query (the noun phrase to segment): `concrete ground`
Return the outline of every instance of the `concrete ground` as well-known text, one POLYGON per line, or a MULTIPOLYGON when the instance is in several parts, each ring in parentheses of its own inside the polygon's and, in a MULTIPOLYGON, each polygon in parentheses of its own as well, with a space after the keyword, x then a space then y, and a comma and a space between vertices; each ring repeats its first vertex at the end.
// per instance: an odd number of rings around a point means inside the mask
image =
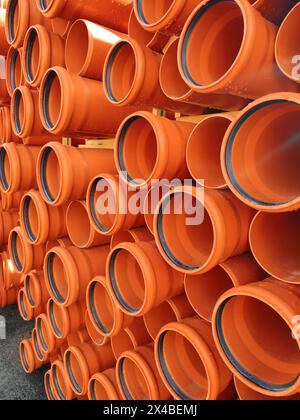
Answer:
POLYGON ((6 320, 6 340, 0 340, 0 400, 42 400, 46 399, 44 390, 43 379, 43 375, 47 368, 43 368, 42 370, 37 372, 32 375, 27 375, 22 368, 19 357, 18 350, 19 343, 25 338, 29 338, 33 327, 33 323, 27 323, 22 320, 18 313, 18 309, 14 306, 3 310, 0 308, 0 316, 4 316, 6 320))

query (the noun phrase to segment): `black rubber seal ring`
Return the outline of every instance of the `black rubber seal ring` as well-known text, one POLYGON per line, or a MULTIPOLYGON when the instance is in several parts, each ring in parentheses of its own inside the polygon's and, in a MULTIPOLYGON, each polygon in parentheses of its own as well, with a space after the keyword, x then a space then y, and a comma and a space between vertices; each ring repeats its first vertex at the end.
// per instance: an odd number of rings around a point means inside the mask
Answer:
POLYGON ((103 323, 101 321, 96 310, 95 303, 94 295, 96 284, 98 283, 94 282, 91 287, 89 291, 89 301, 90 307, 92 314, 94 320, 98 327, 103 333, 107 335, 111 333, 111 330, 107 329, 103 323))
POLYGON ((17 243, 17 238, 18 236, 16 232, 14 231, 12 234, 11 242, 12 252, 13 259, 16 266, 19 272, 22 272, 23 268, 23 266, 20 260, 18 255, 16 241, 17 243))
POLYGON ((82 393, 82 389, 78 384, 73 373, 70 362, 71 357, 71 353, 69 352, 67 352, 66 358, 66 362, 67 370, 69 375, 70 381, 71 379, 72 384, 78 393, 80 394, 82 393))
POLYGON ((33 232, 30 225, 29 218, 29 206, 32 200, 31 197, 26 197, 24 202, 23 213, 24 222, 26 233, 29 238, 31 242, 35 242, 37 238, 33 233, 33 232))
POLYGON ((60 293, 56 285, 55 279, 54 278, 53 267, 54 259, 56 256, 56 254, 55 253, 51 253, 48 255, 47 268, 47 272, 49 284, 52 291, 54 295, 56 300, 61 304, 63 304, 67 301, 66 300, 60 293))
POLYGON ((32 55, 34 44, 37 38, 37 33, 36 29, 32 29, 28 39, 28 43, 26 53, 26 73, 29 81, 32 82, 33 82, 34 78, 32 70, 31 59, 32 59, 32 55))
POLYGON ((9 187, 8 182, 5 173, 5 160, 7 156, 7 152, 5 148, 2 147, 0 150, 0 178, 3 190, 4 189, 7 193, 9 189, 9 187))

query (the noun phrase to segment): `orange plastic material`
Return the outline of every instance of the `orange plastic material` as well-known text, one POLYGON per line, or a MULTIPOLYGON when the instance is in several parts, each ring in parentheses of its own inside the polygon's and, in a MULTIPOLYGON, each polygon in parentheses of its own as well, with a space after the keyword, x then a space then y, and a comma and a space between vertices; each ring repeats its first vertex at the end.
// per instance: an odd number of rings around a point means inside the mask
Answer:
POLYGON ((109 246, 105 246, 82 250, 75 247, 66 248, 58 247, 51 249, 46 255, 44 265, 44 270, 48 291, 55 302, 63 306, 69 306, 78 301, 85 299, 86 288, 91 279, 97 276, 105 273, 105 264, 110 250, 109 246))
POLYGON ((87 205, 85 201, 75 201, 69 204, 66 216, 66 221, 68 234, 73 244, 79 248, 85 249, 90 248, 101 245, 108 244, 110 241, 108 237, 99 234, 91 224, 89 218, 87 205))
POLYGON ((0 271, 2 271, 3 281, 4 286, 7 291, 8 291, 12 288, 18 289, 20 285, 21 281, 21 275, 15 270, 11 259, 7 251, 2 251, 1 254, 1 266, 0 271))
POLYGON ((17 143, 21 142, 21 139, 15 135, 12 129, 11 123, 10 112, 10 108, 7 106, 2 106, 0 109, 0 142, 1 144, 13 142, 17 143))
POLYGON ((47 306, 47 314, 53 334, 58 338, 64 339, 73 334, 79 331, 84 328, 85 324, 85 320, 84 316, 85 312, 85 306, 83 302, 77 302, 73 304, 68 307, 64 307, 57 304, 53 299, 49 299, 47 306))
POLYGON ((29 189, 37 187, 36 174, 36 165, 38 154, 41 148, 32 146, 17 145, 14 143, 9 143, 2 146, 0 150, 0 187, 3 192, 8 193, 15 193, 21 191, 28 191, 29 189))
POLYGON ((21 86, 25 84, 25 80, 24 75, 22 69, 22 48, 15 49, 14 47, 10 47, 6 60, 6 83, 7 91, 11 97, 16 88, 21 86))
POLYGON ((84 343, 76 347, 74 346, 68 349, 65 354, 64 359, 65 368, 67 372, 72 388, 76 395, 83 395, 87 394, 89 381, 90 379, 95 373, 104 371, 115 366, 116 362, 110 344, 100 347, 95 346, 91 343, 84 343))
POLYGON ((279 93, 261 98, 246 107, 228 130, 225 137, 222 150, 222 168, 225 179, 230 188, 239 199, 256 209, 269 212, 284 212, 300 208, 300 180, 298 165, 299 142, 295 141, 299 130, 300 94, 279 93))
POLYGON ((45 306, 48 301, 50 297, 45 284, 44 275, 43 271, 39 271, 33 270, 29 274, 25 275, 23 280, 24 282, 24 291, 26 298, 28 301, 30 306, 35 309, 41 306, 45 306))
POLYGON ((119 106, 134 105, 139 106, 143 105, 175 111, 185 114, 200 114, 205 110, 200 106, 173 101, 165 96, 160 86, 159 79, 159 71, 161 59, 161 55, 142 45, 133 39, 129 38, 118 41, 111 49, 107 56, 104 67, 103 76, 104 88, 106 96, 110 103, 119 106), (120 80, 120 73, 123 75, 120 80))
POLYGON ((72 23, 71 21, 61 18, 58 17, 56 18, 51 19, 51 23, 52 31, 56 34, 60 35, 62 38, 66 39, 67 36, 72 23))
MULTIPOLYGON (((33 309, 30 305, 26 295, 25 294, 24 288, 20 289, 18 294, 17 299, 19 313, 23 320, 25 321, 29 321, 33 320, 43 312, 43 308, 40 306, 37 308, 33 309)), ((42 356, 41 361, 43 358, 42 356)))
MULTIPOLYGON (((181 321, 187 318, 189 318, 195 315, 195 313, 188 300, 185 294, 181 295, 169 300, 167 300, 144 316, 144 320, 147 330, 154 341, 157 337, 157 336, 161 329, 167 324, 171 322, 181 321)), ((197 298, 200 299, 200 296, 197 298)))
POLYGON ((80 3, 76 0, 51 0, 46 2, 46 3, 40 0, 36 0, 38 6, 40 10, 46 17, 51 18, 60 17, 68 20, 85 19, 90 20, 96 23, 101 24, 113 29, 119 30, 122 32, 126 33, 127 31, 128 20, 131 12, 132 4, 132 0, 111 0, 103 2, 102 0, 86 0, 80 3))
POLYGON ((110 342, 110 339, 107 338, 100 334, 98 329, 95 328, 93 323, 92 322, 90 317, 88 311, 86 311, 85 318, 85 326, 88 334, 93 343, 97 346, 102 346, 110 342))
POLYGON ((122 330, 130 326, 134 321, 133 317, 125 314, 115 303, 109 289, 108 282, 105 277, 97 277, 91 281, 87 288, 86 295, 86 301, 88 312, 91 322, 98 333, 107 338, 115 336, 122 330))
POLYGON ((37 333, 37 338, 39 346, 43 354, 47 355, 48 358, 52 355, 56 355, 64 343, 63 339, 58 339, 52 332, 48 318, 44 313, 36 318, 35 326, 37 333))
POLYGON ((85 198, 86 191, 90 181, 93 177, 97 175, 102 168, 109 173, 116 173, 113 152, 112 150, 96 149, 81 149, 53 142, 44 146, 40 152, 37 164, 37 181, 40 193, 45 201, 50 205, 59 206, 70 201, 72 201, 85 198))
POLYGON ((46 396, 48 401, 53 401, 57 400, 56 395, 54 389, 54 383, 51 370, 49 370, 45 373, 44 378, 44 387, 46 396))
POLYGON ((299 1, 297 0, 288 0, 284 1, 278 0, 250 0, 250 3, 267 19, 276 24, 279 24, 287 14, 292 7, 299 1))
POLYGON ((259 264, 272 276, 284 282, 300 285, 300 266, 298 250, 299 244, 300 222, 300 210, 292 212, 279 214, 274 214, 259 212, 254 219, 250 229, 250 243, 252 251, 259 264))
POLYGON ((5 31, 5 23, 6 9, 1 7, 0 10, 0 55, 6 56, 9 48, 9 45, 6 38, 5 31))
POLYGON ((47 252, 56 247, 60 247, 67 248, 73 245, 69 238, 67 236, 66 238, 56 239, 52 241, 48 241, 46 245, 46 252, 47 252))
POLYGON ((69 379, 63 362, 59 360, 57 360, 52 363, 51 369, 53 381, 53 392, 57 400, 65 400, 70 401, 74 399, 75 395, 71 387, 69 379))
POLYGON ((43 363, 38 359, 36 358, 35 353, 33 349, 33 344, 31 339, 29 340, 24 340, 20 343, 19 348, 20 359, 24 370, 27 374, 30 374, 37 370, 41 367, 43 363))
POLYGON ((158 204, 166 193, 173 189, 175 185, 170 184, 168 180, 160 180, 153 183, 145 197, 143 208, 144 215, 146 224, 150 232, 154 235, 154 215, 158 204))
POLYGON ((17 301, 17 296, 18 292, 17 289, 12 288, 8 290, 6 290, 0 286, 0 308, 5 308, 8 306, 15 304, 17 301))
POLYGON ((40 245, 45 244, 49 241, 67 236, 66 217, 67 209, 67 205, 64 205, 57 207, 47 205, 38 191, 31 190, 23 196, 20 207, 20 221, 21 227, 26 234, 26 238, 29 243, 36 245, 40 245))
POLYGON ((141 111, 129 116, 121 125, 117 134, 115 149, 115 161, 117 166, 118 172, 122 172, 123 177, 128 184, 140 188, 149 186, 152 180, 166 179, 171 180, 177 178, 182 179, 189 178, 188 170, 186 165, 185 152, 188 140, 195 126, 193 123, 172 121, 148 112, 141 111))
POLYGON ((66 43, 66 50, 65 55, 66 67, 69 72, 84 77, 97 80, 102 80, 102 74, 106 57, 111 47, 124 36, 123 34, 113 31, 89 21, 80 19, 73 23, 69 31, 66 43))
POLYGON ((81 135, 93 137, 98 136, 109 137, 115 134, 120 124, 125 117, 135 110, 135 108, 129 108, 117 109, 108 100, 105 95, 102 82, 86 78, 70 73, 62 67, 57 66, 50 69, 45 74, 41 84, 39 106, 41 119, 44 126, 47 130, 53 134, 59 135, 63 134, 77 137, 81 135))
POLYGON ((213 114, 203 118, 197 125, 190 136, 187 147, 186 154, 187 164, 192 177, 201 185, 211 189, 226 189, 227 187, 222 171, 221 164, 221 150, 226 131, 236 116, 230 113, 225 113, 223 114, 213 114))
POLYGON ((18 210, 22 197, 24 193, 23 192, 19 192, 11 194, 6 193, 2 191, 0 191, 1 200, 2 210, 5 211, 18 210))
POLYGON ((141 242, 153 241, 153 236, 147 227, 142 227, 126 231, 121 231, 118 233, 112 236, 111 241, 111 249, 112 249, 119 245, 125 242, 132 242, 130 243, 138 242, 143 241, 141 242))
POLYGON ((109 400, 112 401, 116 401, 121 400, 121 395, 118 386, 117 382, 116 369, 112 368, 105 371, 101 373, 96 373, 90 380, 88 388, 88 396, 89 400, 105 401, 109 400))
POLYGON ((7 212, 1 211, 0 214, 0 247, 7 244, 10 232, 13 228, 17 226, 19 218, 19 216, 18 212, 7 212))
POLYGON ((152 32, 155 31, 159 31, 168 35, 179 35, 188 17, 199 3, 199 0, 150 0, 134 0, 134 10, 137 18, 141 25, 147 30, 152 32))
POLYGON ((31 340, 33 345, 33 349, 35 357, 42 365, 49 363, 49 359, 48 354, 42 352, 40 345, 38 341, 37 332, 35 327, 32 331, 31 340))
POLYGON ((7 104, 9 104, 10 98, 9 92, 8 91, 6 81, 6 58, 2 56, 0 56, 0 105, 7 104))
POLYGON ((278 71, 275 60, 274 52, 277 29, 275 25, 263 18, 261 14, 246 0, 237 0, 230 2, 223 0, 219 2, 212 0, 205 0, 199 4, 190 16, 183 30, 180 40, 178 54, 180 71, 187 84, 193 89, 201 93, 230 93, 247 98, 254 99, 266 94, 281 91, 300 91, 299 86, 288 79, 278 71))
POLYGON ((27 241, 26 236, 24 232, 20 227, 17 227, 10 232, 8 243, 8 246, 10 257, 13 263, 14 267, 18 272, 23 274, 28 273, 32 270, 42 268, 45 254, 45 245, 41 245, 33 246, 27 241))
POLYGON ((157 52, 162 52, 166 46, 169 41, 169 36, 164 34, 160 32, 155 32, 154 34, 144 29, 137 19, 136 14, 135 16, 134 10, 132 10, 129 21, 128 26, 128 33, 129 37, 137 41, 141 45, 145 46, 157 52))
POLYGON ((139 347, 147 345, 153 341, 150 336, 146 328, 143 318, 140 317, 135 319, 134 323, 129 327, 123 330, 117 335, 111 338, 111 343, 114 355, 116 359, 119 359, 124 352, 132 350, 137 350, 139 347))
POLYGON ((33 87, 39 87, 44 75, 49 68, 56 66, 65 66, 65 41, 58 35, 49 31, 42 25, 35 25, 30 28, 27 33, 23 44, 22 63, 22 67, 24 71, 24 76, 27 82, 33 87))
POLYGON ((126 313, 133 316, 142 316, 166 300, 181 294, 183 290, 183 285, 184 277, 182 273, 174 270, 164 262, 154 242, 140 242, 136 243, 127 243, 121 244, 112 250, 108 258, 107 263, 106 273, 109 283, 109 288, 116 304, 126 313))
POLYGON ((7 5, 6 22, 5 29, 8 42, 16 48, 22 45, 27 31, 32 25, 40 24, 45 26, 51 28, 51 24, 50 20, 46 19, 40 12, 37 7, 36 0, 9 0, 7 5))
POLYGON ((227 110, 229 111, 242 109, 247 104, 247 100, 239 97, 227 94, 213 94, 197 93, 190 88, 183 79, 179 70, 177 57, 179 41, 177 37, 173 42, 170 43, 165 52, 160 65, 160 76, 159 74, 161 88, 166 96, 175 101, 188 102, 186 103, 196 104, 222 110, 227 110))
POLYGON ((225 292, 233 287, 238 287, 246 284, 260 281, 265 279, 269 276, 265 272, 256 262, 253 256, 249 253, 239 256, 231 258, 213 269, 207 273, 197 276, 193 276, 187 275, 185 281, 185 291, 190 303, 199 316, 207 321, 211 322, 214 308, 218 300, 225 292))
POLYGON ((153 345, 142 347, 135 351, 128 351, 122 354, 118 360, 116 369, 118 385, 123 399, 128 400, 168 400, 170 396, 159 375, 155 362, 153 349, 153 345))
POLYGON ((90 220, 92 225, 96 230, 98 232, 109 237, 121 231, 129 230, 133 228, 143 226, 145 223, 144 217, 139 208, 135 215, 128 210, 128 203, 136 192, 137 191, 127 191, 125 183, 122 181, 120 182, 118 177, 103 173, 95 177, 90 183, 87 192, 87 203, 90 220))
POLYGON ((298 286, 285 284, 271 278, 265 281, 232 289, 223 295, 216 305, 213 318, 213 329, 215 342, 219 351, 227 365, 239 380, 255 391, 274 397, 283 397, 293 395, 299 392, 300 346, 300 338, 297 326, 299 319, 300 296, 298 286))
POLYGON ((15 135, 24 139, 24 143, 35 145, 43 145, 48 142, 56 140, 60 141, 60 138, 54 138, 43 126, 40 119, 38 106, 39 94, 37 90, 30 90, 28 87, 23 86, 16 88, 12 96, 11 105, 11 124, 15 135))
POLYGON ((300 47, 298 34, 298 30, 300 15, 300 5, 298 2, 296 5, 290 12, 286 17, 279 30, 277 36, 275 48, 275 52, 277 63, 282 72, 288 77, 292 80, 300 83, 299 57, 300 47))
POLYGON ((72 334, 67 337, 67 340, 69 347, 73 346, 77 346, 81 344, 90 342, 90 337, 86 328, 83 328, 83 329, 76 332, 77 333, 72 334))
POLYGON ((176 188, 165 195, 157 208, 154 218, 155 239, 160 253, 169 265, 185 274, 194 275, 206 273, 219 264, 231 257, 245 253, 249 250, 248 235, 250 224, 254 216, 254 211, 239 201, 228 191, 206 190, 203 197, 203 191, 199 191, 200 187, 186 186, 176 188), (178 196, 183 202, 183 212, 176 214, 178 196), (199 217, 195 217, 193 208, 197 211, 199 217), (190 202, 193 197, 192 209, 190 202), (170 206, 170 212, 165 210, 170 206))
POLYGON ((298 400, 300 399, 300 395, 296 394, 292 396, 280 397, 275 397, 268 396, 253 390, 246 385, 241 381, 239 379, 235 378, 234 380, 236 389, 240 400, 243 401, 250 401, 261 400, 265 401, 272 400, 298 400))
POLYGON ((160 374, 166 386, 176 400, 216 400, 220 398, 223 392, 227 389, 231 382, 232 376, 230 372, 226 367, 218 353, 213 340, 210 325, 204 321, 198 318, 191 318, 179 323, 172 323, 168 324, 162 328, 156 340, 155 347, 155 353, 156 363, 160 374))

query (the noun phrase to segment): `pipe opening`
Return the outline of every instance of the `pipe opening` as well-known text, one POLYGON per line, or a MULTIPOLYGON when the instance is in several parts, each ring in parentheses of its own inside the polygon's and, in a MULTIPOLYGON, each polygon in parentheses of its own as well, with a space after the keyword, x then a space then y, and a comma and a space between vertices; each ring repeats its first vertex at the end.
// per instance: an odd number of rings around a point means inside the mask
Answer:
POLYGON ((39 68, 40 62, 40 42, 38 34, 36 28, 32 28, 28 36, 24 49, 26 56, 25 55, 26 70, 26 74, 27 78, 30 83, 34 82, 39 68))
POLYGON ((90 388, 89 388, 92 401, 93 400, 102 401, 106 401, 110 400, 109 395, 103 383, 96 379, 92 379, 90 382, 90 388))
POLYGON ((46 341, 45 336, 44 325, 41 318, 40 317, 37 321, 37 330, 38 336, 40 340, 42 347, 42 348, 46 354, 47 352, 48 354, 49 348, 46 341))
POLYGON ((53 2, 53 0, 39 0, 39 5, 41 10, 44 12, 48 11, 48 10, 52 4, 53 2))
POLYGON ((13 231, 11 235, 11 245, 13 260, 16 267, 19 272, 22 272, 24 265, 24 254, 23 245, 20 237, 16 231, 13 231))
POLYGON ((94 222, 100 231, 105 234, 109 232, 114 225, 116 219, 118 202, 117 195, 117 187, 116 183, 117 182, 102 178, 97 178, 93 183, 91 187, 89 203, 90 213, 94 222), (107 209, 107 207, 108 201, 110 206, 107 212, 102 211, 105 205, 107 209))
POLYGON ((37 333, 35 329, 33 332, 33 341, 36 353, 37 356, 40 361, 43 361, 44 359, 44 357, 40 348, 39 345, 37 337, 37 333))
POLYGON ((128 312, 132 314, 138 313, 143 305, 146 293, 145 286, 144 276, 138 261, 133 254, 124 249, 117 249, 113 253, 109 262, 109 277, 114 293, 122 307, 128 312))
POLYGON ((29 364, 27 358, 26 351, 24 343, 21 343, 21 353, 23 365, 24 367, 26 372, 29 372, 30 369, 29 364))
POLYGON ((74 355, 70 350, 66 352, 66 365, 69 377, 72 384, 75 390, 80 394, 82 394, 83 386, 83 376, 81 370, 80 364, 75 355, 74 355))
POLYGON ((88 57, 87 57, 89 50, 89 31, 84 21, 79 20, 74 23, 68 34, 66 45, 66 53, 65 57, 66 61, 66 66, 69 72, 79 74, 83 71, 88 57), (76 54, 73 53, 76 51, 76 54))
POLYGON ((67 223, 68 234, 71 240, 74 245, 80 248, 84 247, 89 243, 92 233, 92 228, 86 207, 84 203, 79 201, 75 201, 77 202, 72 202, 68 208, 66 219, 67 223), (80 221, 80 224, 77 223, 80 221))
POLYGON ((45 375, 45 380, 46 392, 50 399, 51 400, 55 400, 55 398, 52 390, 50 378, 50 374, 48 371, 45 375))
POLYGON ((42 100, 43 118, 48 128, 48 129, 52 130, 57 123, 61 114, 62 106, 62 88, 61 83, 59 77, 55 71, 49 71, 45 81, 44 82, 42 88, 42 100))
POLYGON ((94 321, 101 332, 102 331, 106 336, 110 334, 114 326, 115 319, 114 308, 114 304, 112 299, 106 289, 104 285, 96 281, 91 284, 89 291, 89 306, 90 312, 94 321))
POLYGON ((20 23, 20 15, 19 4, 18 0, 12 0, 8 11, 8 31, 9 39, 10 43, 13 43, 16 37, 16 33, 19 27, 20 23))
POLYGON ((28 312, 26 307, 25 298, 25 294, 23 290, 21 290, 19 294, 18 303, 19 309, 21 312, 22 316, 26 321, 28 318, 28 312))
POLYGON ((204 4, 194 16, 185 33, 181 53, 181 63, 186 78, 193 84, 197 86, 210 85, 220 81, 231 69, 234 65, 242 49, 244 40, 244 34, 246 30, 242 11, 239 5, 235 1, 217 0, 213 0, 204 4), (197 50, 197 54, 193 53, 197 50))
POLYGON ((18 135, 21 135, 24 128, 25 116, 25 106, 23 97, 21 91, 17 89, 13 97, 14 118, 14 126, 16 131, 18 135))
POLYGON ((158 227, 158 236, 161 245, 165 253, 172 262, 177 266, 186 270, 192 271, 197 270, 208 261, 213 251, 215 242, 214 235, 214 226, 209 214, 204 208, 204 218, 203 223, 194 225, 188 225, 186 220, 195 216, 191 214, 188 215, 184 209, 191 208, 203 208, 203 204, 195 197, 191 198, 190 194, 180 192, 175 194, 173 193, 166 197, 159 209, 157 229, 158 227), (178 212, 175 196, 181 196, 184 202, 183 211, 178 212), (187 204, 184 203, 187 198, 187 204), (176 230, 173 229, 176 225, 176 230))
POLYGON ((246 199, 257 204, 270 207, 287 204, 300 197, 300 174, 299 170, 300 148, 300 105, 284 100, 275 100, 261 103, 255 106, 242 115, 232 128, 227 142, 225 154, 226 160, 226 170, 231 182, 236 190, 246 199))
POLYGON ((12 53, 12 54, 8 56, 8 60, 10 59, 9 69, 9 73, 10 77, 9 76, 10 89, 11 93, 13 93, 15 89, 21 85, 22 79, 22 70, 20 52, 17 48, 12 53))
POLYGON ((2 186, 2 189, 7 193, 10 187, 12 174, 11 175, 11 170, 10 157, 4 147, 3 146, 0 150, 0 178, 2 186))
POLYGON ((127 400, 140 400, 138 401, 147 400, 151 400, 151 394, 143 373, 139 367, 134 361, 127 357, 125 357, 120 360, 118 372, 122 388, 127 400))
POLYGON ((59 304, 63 304, 66 302, 68 295, 68 286, 66 280, 67 276, 65 268, 63 263, 59 257, 53 252, 48 254, 47 263, 47 278, 52 292, 56 300, 59 304))
POLYGON ((166 18, 168 14, 173 7, 177 2, 177 0, 137 0, 137 5, 138 15, 140 19, 144 25, 151 25, 156 24, 166 18))
POLYGON ((54 150, 50 147, 46 147, 42 154, 40 166, 40 179, 42 184, 43 192, 49 202, 54 203, 56 199, 59 195, 61 188, 62 178, 60 161, 54 150))
POLYGON ((300 364, 300 354, 297 342, 292 335, 291 329, 283 318, 270 306, 266 303, 249 296, 236 296, 224 302, 217 311, 217 333, 220 344, 226 356, 237 371, 244 377, 253 383, 266 390, 274 392, 282 392, 293 386, 299 380, 300 364), (235 323, 238 315, 239 323, 235 323))
POLYGON ((184 400, 206 400, 209 390, 209 382, 206 369, 200 356, 193 344, 186 337, 175 331, 168 331, 159 336, 158 349, 159 362, 164 375, 170 386, 179 397, 184 400))
POLYGON ((150 180, 155 169, 158 158, 158 145, 157 136, 155 129, 149 121, 142 117, 135 116, 127 120, 121 130, 118 141, 118 159, 120 167, 123 172, 127 172, 129 181, 136 185, 142 185, 150 180))
POLYGON ((117 44, 113 50, 112 50, 108 59, 107 71, 105 76, 107 93, 111 101, 116 103, 123 102, 129 94, 133 88, 135 80, 137 63, 134 49, 130 43, 126 41, 122 41, 117 44), (122 81, 120 81, 120 74, 122 74, 122 81))
POLYGON ((25 279, 24 284, 26 292, 27 297, 30 304, 34 309, 35 305, 35 299, 34 301, 33 295, 31 291, 31 276, 32 275, 28 274, 25 279))
POLYGON ((53 300, 50 300, 49 303, 49 319, 52 327, 55 332, 55 334, 58 338, 62 338, 63 335, 60 323, 61 323, 60 313, 61 309, 62 308, 58 307, 53 300))
POLYGON ((52 376, 54 385, 58 395, 59 395, 60 400, 65 401, 66 399, 66 385, 62 374, 60 370, 57 365, 53 365, 52 370, 52 376))
POLYGON ((30 196, 27 196, 24 201, 23 210, 24 226, 28 237, 32 243, 36 242, 39 231, 39 216, 34 202, 30 196))

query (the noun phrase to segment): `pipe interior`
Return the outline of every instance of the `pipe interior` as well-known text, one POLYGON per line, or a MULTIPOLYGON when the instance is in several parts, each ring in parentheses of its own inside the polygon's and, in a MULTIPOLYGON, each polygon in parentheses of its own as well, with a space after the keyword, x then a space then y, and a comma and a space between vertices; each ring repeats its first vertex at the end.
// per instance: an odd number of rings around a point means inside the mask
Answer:
POLYGON ((87 211, 85 206, 82 202, 76 201, 71 204, 68 209, 67 218, 67 223, 68 233, 70 238, 74 245, 80 248, 85 246, 89 241, 91 233, 91 226, 87 211), (80 221, 80 224, 77 222, 80 221))
POLYGON ((89 47, 89 32, 86 25, 83 21, 77 21, 72 27, 68 35, 66 45, 66 51, 65 56, 66 62, 66 66, 69 71, 73 73, 78 74, 82 71, 87 59, 87 55, 89 47), (76 51, 76 54, 73 52, 76 51))
POLYGON ((123 385, 123 389, 127 395, 127 399, 138 400, 142 401, 143 400, 150 400, 151 398, 150 392, 143 373, 137 364, 129 358, 125 357, 121 363, 120 367, 120 371, 119 373, 122 379, 123 385))
POLYGON ((149 24, 154 24, 161 20, 168 13, 171 8, 178 0, 138 0, 138 7, 140 18, 142 18, 143 22, 149 24))

